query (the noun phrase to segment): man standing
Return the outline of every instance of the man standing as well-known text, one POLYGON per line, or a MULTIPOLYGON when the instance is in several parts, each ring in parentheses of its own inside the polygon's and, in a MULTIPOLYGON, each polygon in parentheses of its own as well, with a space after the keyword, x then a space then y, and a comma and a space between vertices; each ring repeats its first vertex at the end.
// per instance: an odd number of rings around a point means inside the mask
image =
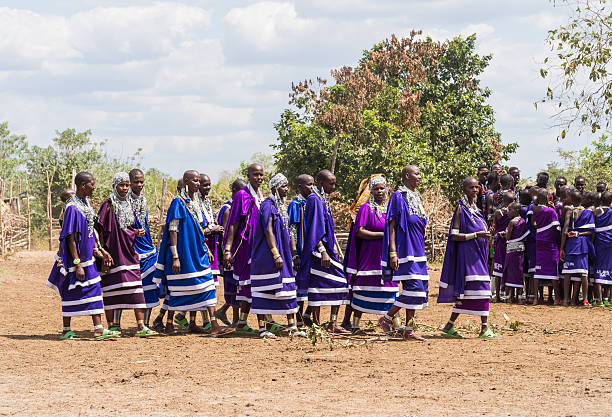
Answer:
POLYGON ((347 330, 338 325, 337 318, 340 305, 348 303, 348 285, 343 270, 343 265, 338 259, 335 247, 334 222, 326 195, 331 193, 335 190, 336 179, 335 175, 326 169, 317 174, 317 185, 312 188, 312 194, 308 195, 305 212, 305 219, 306 230, 303 249, 303 255, 297 281, 301 293, 306 287, 308 291, 308 303, 312 310, 314 323, 320 323, 320 306, 331 306, 330 320, 331 324, 330 330, 335 333, 348 334, 347 330))
POLYGON ((259 208, 264 199, 260 189, 264 179, 264 171, 262 165, 254 163, 250 165, 247 172, 248 184, 235 195, 231 206, 225 234, 223 259, 224 267, 228 269, 233 266, 233 276, 238 282, 238 288, 236 300, 240 302, 240 315, 237 325, 237 333, 250 335, 258 333, 246 323, 251 306, 251 294, 250 261, 256 223, 258 218, 259 208))

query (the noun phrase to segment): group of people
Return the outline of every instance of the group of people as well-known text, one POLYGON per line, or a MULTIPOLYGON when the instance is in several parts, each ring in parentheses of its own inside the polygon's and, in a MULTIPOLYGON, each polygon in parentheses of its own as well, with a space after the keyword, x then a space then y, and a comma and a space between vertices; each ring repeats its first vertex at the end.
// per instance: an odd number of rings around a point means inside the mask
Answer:
POLYGON ((505 174, 498 163, 489 170, 485 165, 478 168, 479 189, 477 199, 477 208, 487 218, 491 236, 490 241, 489 264, 494 286, 493 300, 537 305, 545 303, 544 288, 548 288, 548 302, 555 305, 612 306, 612 212, 610 208, 612 197, 605 182, 597 182, 595 192, 586 192, 586 179, 582 176, 576 176, 571 188, 564 176, 556 177, 553 192, 548 190, 549 175, 545 172, 538 173, 535 186, 519 187, 520 171, 517 167, 510 167, 505 174))
MULTIPOLYGON (((186 171, 177 186, 177 192, 168 209, 160 246, 156 248, 150 236, 146 198, 142 195, 145 177, 140 169, 114 175, 112 193, 96 213, 88 200, 95 188, 95 178, 85 171, 75 176, 76 191, 61 194, 66 203, 58 254, 47 284, 58 292, 62 301, 63 328, 62 339, 77 339, 69 324, 72 316, 92 315, 96 340, 121 336, 121 311, 134 310, 138 326, 137 337, 176 333, 179 327, 192 333, 257 335, 272 339, 283 332, 304 337, 306 326, 325 325, 328 331, 339 334, 364 334, 359 322, 363 313, 379 315, 378 324, 385 332, 401 335, 404 339, 424 340, 414 329, 415 312, 428 306, 429 278, 425 248, 426 213, 417 190, 421 180, 420 168, 410 165, 401 170, 402 185, 392 193, 384 175, 374 175, 363 182, 354 207, 356 211, 344 257, 338 247, 328 196, 335 190, 336 176, 326 169, 313 177, 305 173, 296 178, 298 194, 288 205, 289 180, 281 173, 272 176, 268 185, 270 195, 266 198, 261 191, 265 172, 260 164, 249 165, 246 182, 239 180, 232 182, 232 197, 215 213, 208 196, 212 185, 209 177, 194 170, 186 171), (217 310, 216 286, 223 284, 224 304, 217 310), (322 323, 321 306, 330 306, 330 320, 322 323), (150 324, 151 310, 163 300, 157 317, 150 324), (247 324, 249 313, 257 316, 257 330, 247 324), (274 320, 277 315, 286 316, 286 326, 274 320), (343 321, 339 322, 340 306, 345 305, 343 321), (101 313, 105 313, 108 329, 102 324, 101 313), (406 309, 405 322, 400 319, 400 310, 406 309), (196 324, 199 310, 203 325, 196 324)), ((482 325, 479 337, 489 339, 498 337, 486 326, 492 293, 500 288, 519 297, 524 284, 537 303, 538 287, 552 277, 552 266, 557 267, 559 256, 564 259, 569 280, 582 279, 584 261, 580 251, 590 250, 591 235, 595 235, 595 249, 605 260, 594 264, 596 302, 603 303, 602 291, 609 295, 612 237, 612 215, 609 191, 601 193, 601 208, 584 208, 582 193, 560 187, 555 194, 562 202, 562 209, 555 208, 543 184, 520 191, 513 185, 519 179, 509 174, 491 176, 480 167, 478 178, 466 178, 463 183, 463 196, 457 203, 451 223, 440 284, 439 303, 454 303, 450 318, 442 331, 445 337, 460 338, 454 324, 460 313, 480 316, 482 325), (530 271, 532 259, 535 273, 523 281, 523 263, 530 271), (553 242, 557 224, 562 227, 563 240, 553 242), (492 286, 489 268, 497 279, 492 286)), ((569 301, 570 289, 563 287, 563 296, 569 301)), ((552 280, 557 298, 560 287, 552 280)))

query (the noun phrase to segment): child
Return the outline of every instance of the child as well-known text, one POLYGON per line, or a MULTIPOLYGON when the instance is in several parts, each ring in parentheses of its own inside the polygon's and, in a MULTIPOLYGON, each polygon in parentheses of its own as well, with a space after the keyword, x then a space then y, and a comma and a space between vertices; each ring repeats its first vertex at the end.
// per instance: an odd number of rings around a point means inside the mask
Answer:
POLYGON ((533 283, 533 287, 535 294, 533 305, 538 305, 538 292, 540 280, 552 280, 556 301, 554 302, 557 306, 560 302, 558 296, 559 292, 558 273, 559 251, 558 245, 559 237, 559 233, 558 229, 559 223, 557 212, 549 205, 552 205, 548 191, 544 187, 537 190, 536 203, 533 207, 533 212, 532 223, 536 231, 536 263, 533 283))
POLYGON ((570 301, 568 297, 570 280, 574 282, 574 290, 577 298, 578 292, 579 282, 582 282, 583 300, 582 306, 590 307, 591 305, 588 300, 588 261, 589 253, 594 251, 589 247, 592 245, 590 237, 593 233, 595 227, 593 213, 581 205, 583 198, 579 191, 574 190, 569 194, 574 207, 567 210, 561 241, 560 259, 564 262, 562 274, 564 274, 564 290, 565 298, 562 304, 568 306, 570 301))
POLYGON ((595 282, 595 293, 597 305, 611 306, 609 296, 609 292, 612 285, 612 210, 610 206, 612 203, 612 192, 606 191, 601 194, 601 201, 602 205, 595 210, 595 237, 594 242, 596 255, 594 264, 595 282), (605 294, 603 294, 605 289, 609 298, 602 300, 605 294))
POLYGON ((495 236, 494 251, 494 257, 493 274, 495 281, 495 302, 501 302, 500 294, 501 282, 503 275, 504 267, 504 263, 506 255, 506 240, 503 233, 506 229, 511 219, 508 214, 508 207, 514 200, 514 192, 508 191, 503 194, 502 199, 501 206, 494 214, 494 222, 493 231, 498 231, 495 236))
POLYGON ((519 191, 519 201, 521 205, 521 216, 527 224, 529 234, 524 242, 525 247, 524 254, 524 263, 523 267, 524 277, 524 284, 526 299, 527 301, 532 300, 532 292, 531 283, 535 269, 535 248, 536 232, 531 221, 533 213, 533 199, 531 195, 531 188, 519 191))
POLYGON ((514 300, 520 300, 522 294, 523 284, 523 263, 525 246, 524 242, 530 234, 525 220, 520 217, 521 207, 521 203, 513 202, 508 207, 508 217, 511 219, 505 232, 502 232, 507 243, 502 282, 504 286, 506 295, 508 301, 510 297, 514 300), (513 296, 514 289, 516 289, 517 297, 513 296))

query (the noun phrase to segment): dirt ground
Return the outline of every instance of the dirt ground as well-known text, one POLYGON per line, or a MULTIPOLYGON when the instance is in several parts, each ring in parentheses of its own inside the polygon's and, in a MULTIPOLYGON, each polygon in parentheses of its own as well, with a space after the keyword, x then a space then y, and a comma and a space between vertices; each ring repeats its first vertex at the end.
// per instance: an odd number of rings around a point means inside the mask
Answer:
MULTIPOLYGON (((332 351, 325 341, 313 347, 310 340, 283 337, 274 341, 235 337, 217 338, 189 335, 142 340, 129 336, 113 341, 58 341, 61 328, 60 299, 44 285, 52 263, 52 252, 23 252, 0 262, 0 315, 3 321, 0 337, 0 415, 39 416, 327 416, 538 416, 603 416, 612 414, 612 309, 594 309, 492 304, 490 320, 503 338, 495 341, 477 340, 478 319, 464 316, 457 323, 466 340, 439 339, 437 329, 448 317, 451 306, 435 304, 439 271, 431 271, 432 305, 417 316, 427 342, 376 340, 379 331, 359 340, 334 340, 332 351), (522 322, 516 331, 510 330, 504 312, 511 322, 522 322)), ((92 325, 89 317, 74 318, 73 329, 89 338, 92 325)), ((135 328, 134 315, 124 313, 123 327, 135 328)), ((376 319, 366 315, 364 321, 376 319)))

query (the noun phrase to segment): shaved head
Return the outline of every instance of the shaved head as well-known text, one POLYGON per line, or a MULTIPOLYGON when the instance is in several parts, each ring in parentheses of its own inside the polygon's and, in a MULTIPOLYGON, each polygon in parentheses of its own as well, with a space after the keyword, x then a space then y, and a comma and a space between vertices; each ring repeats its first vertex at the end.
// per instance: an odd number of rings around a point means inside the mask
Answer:
POLYGON ((479 182, 473 177, 468 177, 464 179, 463 184, 463 189, 466 190, 469 186, 475 182, 479 182))
POLYGON ((419 168, 417 166, 413 165, 408 165, 403 168, 401 173, 402 177, 404 177, 409 174, 411 173, 415 173, 419 168))
POLYGON ((193 178, 194 177, 199 177, 199 175, 198 171, 194 170, 188 170, 184 172, 183 177, 183 181, 185 182, 188 180, 193 178))
POLYGON ((302 174, 297 177, 296 181, 298 185, 303 184, 309 183, 310 181, 314 181, 313 177, 310 175, 306 174, 302 174))
POLYGON ((259 170, 263 171, 263 167, 262 165, 257 163, 252 163, 254 164, 249 165, 247 171, 248 174, 250 174, 255 171, 259 170))
POLYGON ((202 173, 200 173, 200 179, 201 181, 208 180, 210 181, 210 177, 206 174, 202 173))
POLYGON ((335 175, 330 171, 326 169, 321 171, 317 174, 317 182, 320 183, 325 180, 328 179, 335 178, 335 175))

